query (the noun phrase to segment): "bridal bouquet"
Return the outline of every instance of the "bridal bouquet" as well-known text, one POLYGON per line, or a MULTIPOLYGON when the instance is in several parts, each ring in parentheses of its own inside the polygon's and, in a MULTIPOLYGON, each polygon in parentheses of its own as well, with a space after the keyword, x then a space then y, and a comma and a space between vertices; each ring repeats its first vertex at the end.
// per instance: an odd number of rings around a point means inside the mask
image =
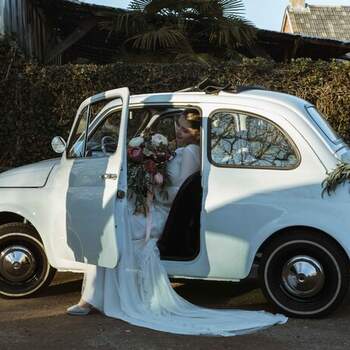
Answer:
POLYGON ((162 196, 167 197, 167 193, 165 188, 169 183, 169 178, 166 169, 166 163, 172 158, 173 154, 169 147, 168 139, 163 134, 151 134, 147 132, 142 136, 136 137, 130 140, 128 147, 128 184, 129 198, 135 198, 135 213, 141 213, 147 215, 149 207, 149 197, 153 197, 154 189, 158 187, 162 196))

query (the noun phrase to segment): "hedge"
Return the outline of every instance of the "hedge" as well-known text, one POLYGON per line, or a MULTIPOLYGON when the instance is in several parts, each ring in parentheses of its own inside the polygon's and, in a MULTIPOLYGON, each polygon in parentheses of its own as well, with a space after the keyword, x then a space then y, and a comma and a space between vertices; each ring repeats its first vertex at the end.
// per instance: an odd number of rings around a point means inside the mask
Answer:
POLYGON ((25 61, 13 44, 9 45, 3 42, 0 49, 0 167, 12 167, 56 156, 51 149, 50 143, 53 136, 60 135, 67 139, 78 106, 87 97, 99 92, 119 87, 128 86, 133 94, 153 92, 173 91, 194 85, 207 76, 219 84, 246 85, 261 85, 269 89, 293 94, 312 102, 326 115, 330 123, 346 141, 350 141, 350 64, 341 62, 312 61, 308 59, 299 59, 289 63, 278 63, 261 59, 245 60, 239 64, 228 62, 209 67, 191 63, 187 64, 126 64, 118 63, 106 65, 79 65, 45 66, 25 61))

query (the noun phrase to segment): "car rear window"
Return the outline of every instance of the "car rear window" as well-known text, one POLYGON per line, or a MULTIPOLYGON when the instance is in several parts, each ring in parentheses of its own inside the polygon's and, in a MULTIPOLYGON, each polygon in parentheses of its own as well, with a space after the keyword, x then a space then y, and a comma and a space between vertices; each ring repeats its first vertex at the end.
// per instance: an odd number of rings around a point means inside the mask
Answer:
POLYGON ((298 166, 300 161, 298 152, 292 142, 282 130, 273 123, 264 118, 254 115, 249 115, 244 113, 232 111, 221 111, 213 114, 209 119, 209 138, 210 142, 209 157, 210 161, 216 166, 229 167, 261 168, 274 169, 292 169, 298 166))
POLYGON ((341 142, 342 142, 342 140, 339 136, 332 128, 327 121, 325 116, 318 111, 314 106, 310 106, 312 107, 306 107, 306 109, 308 113, 313 121, 322 132, 332 143, 337 144, 341 142))

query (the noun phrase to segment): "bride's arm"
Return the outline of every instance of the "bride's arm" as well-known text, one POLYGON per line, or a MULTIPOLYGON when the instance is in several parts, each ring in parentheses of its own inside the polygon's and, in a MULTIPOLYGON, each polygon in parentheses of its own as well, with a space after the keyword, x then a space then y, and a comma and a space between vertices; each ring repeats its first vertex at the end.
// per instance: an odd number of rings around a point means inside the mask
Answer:
POLYGON ((180 168, 178 181, 176 181, 176 185, 171 185, 167 187, 167 196, 165 201, 161 196, 157 196, 158 201, 162 203, 166 203, 171 204, 174 200, 180 187, 187 178, 194 173, 200 170, 200 150, 199 146, 195 145, 189 145, 183 149, 182 157, 179 166, 180 168))
POLYGON ((196 172, 200 170, 200 150, 199 146, 195 145, 189 145, 184 148, 182 157, 180 175, 179 183, 180 185, 191 175, 196 172))

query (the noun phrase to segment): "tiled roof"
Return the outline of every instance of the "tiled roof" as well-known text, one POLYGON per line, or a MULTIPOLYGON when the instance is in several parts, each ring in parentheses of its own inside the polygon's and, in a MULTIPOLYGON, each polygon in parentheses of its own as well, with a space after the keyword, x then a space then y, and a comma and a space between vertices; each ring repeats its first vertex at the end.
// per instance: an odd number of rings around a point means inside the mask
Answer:
POLYGON ((290 6, 287 9, 293 33, 314 37, 334 39, 344 41, 350 41, 350 6, 314 6, 306 5, 306 7, 301 9, 297 9, 290 6))

